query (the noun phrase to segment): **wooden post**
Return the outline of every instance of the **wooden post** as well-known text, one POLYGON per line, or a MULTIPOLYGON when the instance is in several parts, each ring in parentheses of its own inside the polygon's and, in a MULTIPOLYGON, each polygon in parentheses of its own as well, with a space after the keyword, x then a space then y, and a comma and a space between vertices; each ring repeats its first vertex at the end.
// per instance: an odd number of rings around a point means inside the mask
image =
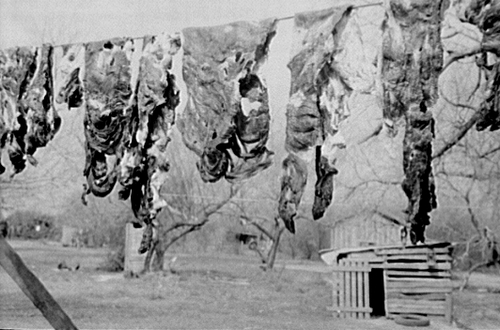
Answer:
POLYGON ((341 275, 337 272, 333 272, 331 273, 332 279, 332 284, 333 288, 332 293, 332 300, 333 304, 332 306, 333 312, 333 316, 339 318, 340 318, 340 313, 338 312, 339 302, 339 275, 341 275))
MULTIPOLYGON (((364 307, 370 307, 370 302, 369 283, 369 272, 365 272, 363 273, 364 287, 364 307)), ((370 314, 369 312, 365 312, 365 318, 369 319, 370 318, 370 314)))
MULTIPOLYGON (((357 307, 368 307, 363 304, 363 283, 362 278, 364 273, 362 272, 357 272, 356 286, 357 290, 357 307)), ((365 312, 358 312, 357 317, 357 318, 362 319, 360 318, 365 318, 365 312)), ((360 262, 360 263, 357 264, 361 266, 364 264, 360 262)))
MULTIPOLYGON (((351 285, 350 284, 351 290, 350 297, 350 308, 354 309, 358 306, 356 306, 357 301, 356 294, 356 271, 350 271, 349 273, 351 285)), ((349 314, 351 318, 357 318, 357 313, 353 311, 349 314)), ((356 265, 355 261, 351 261, 350 266, 355 268, 357 266, 356 265)))
POLYGON ((3 237, 0 237, 0 264, 5 270, 10 277, 14 280, 24 293, 41 312, 47 320, 56 330, 64 329, 72 330, 77 328, 68 316, 50 294, 39 280, 26 266, 20 257, 12 248, 3 237))
POLYGON ((452 324, 453 318, 453 305, 452 298, 452 294, 451 292, 447 294, 446 295, 446 303, 445 316, 449 324, 452 324))
MULTIPOLYGON (((349 271, 345 271, 345 278, 346 286, 345 293, 346 297, 345 301, 345 305, 347 309, 351 309, 352 305, 351 286, 351 272, 349 271)), ((346 318, 351 318, 353 314, 349 311, 345 311, 346 318)), ((344 263, 348 268, 351 265, 349 261, 345 261, 344 263)))
MULTIPOLYGON (((340 314, 340 318, 346 318, 346 314, 344 308, 347 305, 345 304, 346 298, 346 272, 339 272, 340 276, 340 287, 339 291, 340 295, 340 302, 339 306, 340 314)), ((344 260, 341 260, 339 263, 340 267, 344 265, 344 260)))

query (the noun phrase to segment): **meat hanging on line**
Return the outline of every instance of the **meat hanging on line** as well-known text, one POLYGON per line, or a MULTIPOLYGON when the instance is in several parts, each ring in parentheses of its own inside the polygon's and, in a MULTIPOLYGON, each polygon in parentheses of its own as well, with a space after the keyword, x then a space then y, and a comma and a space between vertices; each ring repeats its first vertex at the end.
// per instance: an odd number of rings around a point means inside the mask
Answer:
POLYGON ((120 38, 85 45, 85 61, 83 81, 79 79, 80 68, 76 67, 66 72, 65 81, 59 89, 58 101, 67 102, 70 107, 79 106, 85 101, 85 113, 84 126, 86 141, 86 165, 84 171, 87 181, 84 194, 92 194, 99 197, 107 196, 113 189, 116 183, 120 182, 119 198, 130 199, 133 212, 138 220, 137 225, 146 224, 140 250, 142 254, 151 247, 153 221, 157 214, 166 204, 160 194, 161 187, 166 180, 169 164, 165 153, 175 121, 175 108, 179 103, 179 93, 175 81, 175 77, 170 71, 172 67, 172 56, 177 53, 181 45, 180 36, 163 34, 158 36, 146 36, 143 40, 143 48, 140 54, 138 78, 134 82, 131 73, 131 60, 137 50, 132 39, 120 38))
MULTIPOLYGON (((109 195, 118 181, 120 199, 130 199, 134 213, 150 232, 152 220, 165 204, 159 192, 170 166, 165 152, 175 120, 175 109, 180 101, 174 75, 170 73, 172 58, 181 47, 180 36, 144 36, 140 51, 135 38, 116 38, 105 41, 88 43, 83 46, 84 65, 69 64, 63 76, 65 81, 56 90, 56 99, 72 108, 85 104, 86 163, 84 173, 87 181, 84 193, 102 197, 109 195), (133 81, 131 65, 132 56, 140 56, 138 79, 133 81)), ((273 152, 267 149, 270 124, 270 113, 267 87, 260 70, 266 59, 271 41, 276 33, 276 18, 256 22, 239 22, 213 27, 184 29, 183 75, 188 91, 188 103, 178 122, 185 145, 199 156, 197 167, 204 182, 214 182, 223 178, 232 183, 251 177, 271 166, 273 152)), ((348 48, 346 27, 351 20, 353 6, 344 6, 295 15, 294 46, 289 64, 292 80, 287 108, 286 148, 289 154, 283 162, 279 213, 289 231, 295 231, 294 221, 307 179, 307 162, 314 159, 316 172, 315 196, 311 214, 315 220, 321 218, 333 200, 336 152, 346 146, 339 131, 343 121, 349 116, 348 101, 356 86, 340 55, 348 48)), ((396 133, 398 123, 404 120, 405 130, 403 161, 405 176, 402 186, 408 198, 408 220, 412 242, 424 241, 425 226, 429 224, 429 212, 437 206, 431 160, 434 121, 430 109, 437 100, 437 81, 442 65, 442 50, 440 37, 441 5, 446 1, 389 0, 383 30, 382 78, 385 122, 396 133)), ((26 160, 34 164, 33 152, 53 137, 61 122, 52 106, 51 46, 43 46, 35 49, 19 48, 14 51, 1 51, 0 64, 2 79, 1 89, 0 148, 7 148, 16 173, 24 168, 26 160)), ((485 50, 496 52, 495 12, 487 11, 477 20, 483 29, 485 50)), ((496 129, 498 106, 496 89, 492 87, 490 96, 484 104, 485 119, 476 127, 496 129)), ((74 63, 74 50, 82 45, 64 47, 64 59, 74 63)), ((493 87, 498 81, 498 67, 494 67, 489 81, 493 87)), ((140 250, 148 249, 147 238, 140 250)))
POLYGON ((291 74, 290 98, 287 107, 287 119, 285 149, 290 153, 283 163, 283 171, 281 185, 281 192, 278 209, 281 218, 290 232, 295 232, 294 221, 307 180, 307 160, 314 156, 317 180, 315 187, 315 195, 312 213, 315 220, 322 217, 333 199, 333 176, 339 172, 334 166, 337 151, 345 147, 345 142, 339 131, 339 125, 350 115, 347 102, 354 88, 339 57, 348 41, 344 37, 345 28, 351 16, 352 8, 344 6, 318 11, 296 14, 294 20, 294 46, 291 60, 288 64, 291 74))
POLYGON ((485 101, 481 103, 480 110, 481 116, 476 125, 477 131, 482 131, 488 128, 492 131, 497 131, 500 127, 500 1, 496 0, 491 1, 481 0, 473 0, 465 12, 465 20, 469 23, 476 25, 483 35, 481 43, 481 54, 476 62, 479 67, 485 74, 487 84, 485 101))
MULTIPOLYGON (((38 163, 33 156, 38 148, 46 146, 59 130, 62 121, 53 106, 53 81, 52 72, 53 66, 52 59, 53 47, 49 45, 44 45, 40 47, 23 47, 0 50, 0 151, 7 150, 13 169, 12 176, 26 169, 26 160, 35 167, 38 163)), ((5 167, 0 163, 0 174, 5 173, 5 167)))
POLYGON ((425 228, 430 222, 429 212, 437 206, 434 179, 432 169, 432 144, 434 136, 434 120, 430 109, 438 100, 438 79, 443 63, 443 50, 440 38, 442 7, 446 1, 424 0, 390 0, 386 9, 386 17, 383 23, 382 75, 383 97, 384 106, 383 111, 385 122, 391 132, 396 135, 399 120, 404 118, 403 163, 404 176, 402 187, 408 199, 407 214, 407 222, 410 228, 410 239, 413 244, 425 241, 425 228))
POLYGON ((197 28, 187 28, 182 31, 184 38, 183 77, 187 86, 188 100, 186 107, 180 117, 178 126, 186 146, 200 157, 197 167, 204 182, 215 182, 223 178, 230 182, 237 182, 250 178, 271 165, 273 152, 266 148, 270 125, 270 116, 267 86, 259 70, 266 59, 271 41, 276 32, 276 19, 268 19, 260 22, 239 22, 221 26, 197 28))

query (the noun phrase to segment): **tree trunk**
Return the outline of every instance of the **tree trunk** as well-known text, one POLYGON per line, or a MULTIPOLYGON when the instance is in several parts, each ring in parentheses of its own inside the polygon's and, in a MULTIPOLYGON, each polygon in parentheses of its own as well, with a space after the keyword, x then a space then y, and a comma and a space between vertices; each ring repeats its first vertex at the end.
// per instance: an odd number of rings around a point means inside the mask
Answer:
POLYGON ((152 258, 157 247, 157 242, 153 242, 151 247, 148 251, 144 262, 144 267, 142 272, 144 273, 149 272, 151 268, 150 267, 152 258))
POLYGON ((163 271, 164 269, 164 256, 166 251, 167 250, 163 248, 163 244, 156 244, 156 247, 154 251, 155 252, 153 261, 152 265, 153 269, 153 271, 163 271))
POLYGON ((280 238, 283 232, 284 228, 279 228, 279 226, 277 226, 276 235, 273 241, 273 243, 272 247, 270 251, 268 261, 267 259, 266 269, 272 270, 273 269, 276 258, 276 256, 280 241, 280 238))

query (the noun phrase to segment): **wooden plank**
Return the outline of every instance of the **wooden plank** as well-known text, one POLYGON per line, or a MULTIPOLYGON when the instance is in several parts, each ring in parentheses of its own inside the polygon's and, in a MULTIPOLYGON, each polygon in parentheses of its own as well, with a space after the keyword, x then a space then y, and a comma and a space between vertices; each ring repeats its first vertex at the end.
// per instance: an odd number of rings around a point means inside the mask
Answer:
MULTIPOLYGON (((346 305, 348 308, 352 307, 351 285, 351 274, 350 270, 345 272, 346 276, 346 288, 345 292, 346 296, 346 305)), ((346 316, 350 318, 352 317, 351 313, 347 313, 347 315, 346 316)), ((346 265, 350 266, 350 264, 348 261, 346 265)))
POLYGON ((426 247, 420 248, 417 247, 413 248, 409 247, 411 248, 391 249, 381 249, 375 250, 376 254, 383 255, 398 255, 427 254, 432 254, 432 253, 436 255, 441 254, 449 254, 451 249, 447 248, 437 248, 431 249, 426 247))
POLYGON ((374 268, 372 266, 372 264, 381 263, 384 261, 382 257, 376 256, 371 257, 366 255, 350 255, 346 258, 349 260, 354 260, 356 261, 370 263, 370 265, 366 265, 366 267, 374 268))
POLYGON ((446 298, 445 317, 449 324, 452 324, 453 318, 453 305, 451 292, 446 295, 446 298))
POLYGON ((384 306, 386 313, 388 313, 387 304, 387 291, 388 293, 387 286, 387 275, 385 271, 383 271, 383 278, 385 295, 384 296, 384 306))
MULTIPOLYGON (((339 289, 340 297, 339 311, 341 308, 345 307, 345 291, 346 285, 345 280, 346 276, 345 272, 341 272, 340 274, 339 272, 340 278, 340 283, 341 285, 339 289)), ((345 318, 345 313, 340 313, 340 318, 345 318)), ((344 262, 345 261, 341 261, 342 266, 344 262)))
POLYGON ((413 314, 417 313, 420 314, 439 315, 444 316, 445 314, 445 307, 443 306, 440 308, 435 308, 427 306, 410 306, 388 305, 388 310, 392 313, 408 313, 413 314))
POLYGON ((334 317, 338 317, 339 316, 336 311, 338 310, 339 304, 339 291, 338 293, 339 287, 339 283, 338 279, 339 273, 333 273, 331 274, 332 278, 332 310, 334 311, 333 315, 334 317))
POLYGON ((420 277, 412 277, 408 276, 404 277, 389 277, 388 275, 388 281, 393 282, 412 282, 433 283, 451 283, 451 279, 449 278, 440 278, 420 277))
POLYGON ((370 312, 373 310, 369 307, 351 307, 345 306, 341 308, 338 309, 341 311, 350 313, 355 312, 370 312))
MULTIPOLYGON (((369 273, 365 272, 363 273, 362 274, 363 278, 364 290, 364 307, 369 307, 370 305, 369 298, 370 300, 369 289, 369 273)), ((369 313, 365 313, 365 318, 369 318, 370 317, 369 313)), ((371 313, 371 309, 370 307, 370 311, 371 313)))
POLYGON ((26 266, 20 257, 10 246, 4 238, 0 236, 0 264, 21 289, 24 293, 40 311, 50 324, 56 329, 77 329, 69 317, 50 294, 40 281, 26 266))
POLYGON ((383 261, 383 258, 372 253, 373 254, 367 253, 357 253, 355 254, 351 254, 346 257, 346 259, 351 260, 362 261, 371 262, 369 263, 375 262, 379 262, 383 261))
POLYGON ((440 270, 450 270, 451 268, 451 264, 449 263, 438 263, 431 267, 426 263, 385 263, 381 266, 384 268, 393 270, 398 269, 406 269, 427 270, 433 269, 440 270))
POLYGON ((445 300, 437 301, 421 300, 415 299, 407 299, 409 298, 402 299, 388 298, 387 301, 389 307, 392 306, 400 306, 419 307, 440 308, 444 310, 445 304, 446 306, 446 302, 445 300))
POLYGON ((412 280, 388 278, 387 285, 388 288, 436 288, 434 287, 443 288, 452 288, 453 285, 450 279, 443 279, 425 280, 420 278, 412 280))
MULTIPOLYGON (((356 284, 357 272, 355 271, 351 271, 351 307, 355 308, 359 307, 357 305, 357 296, 356 298, 357 293, 356 284)), ((355 312, 350 314, 352 318, 357 318, 357 313, 355 312)), ((356 267, 356 263, 355 262, 351 262, 351 265, 355 267, 356 267)))
POLYGON ((419 255, 421 254, 417 254, 413 255, 387 255, 386 259, 387 261, 402 260, 421 260, 425 261, 431 259, 433 259, 437 261, 452 261, 453 259, 451 256, 442 254, 431 256, 425 254, 419 255))
POLYGON ((417 270, 413 271, 403 270, 389 270, 390 269, 386 270, 386 272, 389 277, 398 276, 403 276, 424 277, 449 278, 451 278, 451 273, 448 271, 431 271, 417 270))
POLYGON ((447 287, 443 288, 438 287, 430 288, 432 287, 411 288, 392 288, 386 287, 386 291, 387 293, 391 292, 410 293, 415 293, 413 294, 420 293, 448 293, 452 292, 452 288, 451 287, 447 287))
MULTIPOLYGON (((367 266, 362 266, 358 267, 350 265, 336 265, 334 266, 330 266, 330 270, 333 272, 349 272, 354 271, 369 272, 371 269, 371 267, 367 266)), ((340 262, 349 262, 349 260, 343 260, 340 262)))
POLYGON ((446 298, 447 293, 431 293, 409 294, 405 294, 398 291, 399 292, 387 292, 386 297, 388 299, 394 298, 399 299, 408 299, 427 300, 431 301, 435 300, 440 301, 444 301, 446 298))
MULTIPOLYGON (((363 303, 363 283, 362 278, 363 272, 358 272, 356 273, 357 277, 356 281, 357 285, 356 284, 357 292, 357 306, 360 307, 365 307, 363 303)), ((364 318, 364 314, 362 313, 358 313, 358 317, 356 318, 364 318)), ((358 263, 358 266, 363 266, 363 263, 358 263)))

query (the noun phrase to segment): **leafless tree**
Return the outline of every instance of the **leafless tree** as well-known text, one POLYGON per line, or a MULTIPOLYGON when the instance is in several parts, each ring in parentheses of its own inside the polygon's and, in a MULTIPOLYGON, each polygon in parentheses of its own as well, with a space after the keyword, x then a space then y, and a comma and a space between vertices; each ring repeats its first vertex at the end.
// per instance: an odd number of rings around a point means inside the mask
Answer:
MULTIPOLYGON (((270 217, 260 216, 258 212, 248 212, 241 204, 236 206, 241 212, 240 219, 243 225, 247 226, 251 226, 255 228, 261 233, 261 238, 256 245, 248 246, 258 254, 263 264, 261 269, 268 270, 273 269, 276 260, 276 256, 278 251, 281 238, 285 228, 280 220, 279 216, 270 217)), ((272 201, 276 201, 276 206, 278 198, 276 196, 272 201)))
POLYGON ((228 208, 231 202, 238 194, 241 188, 241 184, 231 184, 222 181, 215 183, 203 183, 194 166, 195 161, 191 154, 179 142, 169 145, 171 169, 169 178, 162 189, 163 197, 166 201, 166 205, 163 211, 157 217, 155 226, 156 230, 152 245, 146 256, 144 267, 145 272, 152 270, 159 271, 163 270, 165 253, 171 246, 191 233, 199 231, 210 222, 219 218, 224 208, 228 208))

